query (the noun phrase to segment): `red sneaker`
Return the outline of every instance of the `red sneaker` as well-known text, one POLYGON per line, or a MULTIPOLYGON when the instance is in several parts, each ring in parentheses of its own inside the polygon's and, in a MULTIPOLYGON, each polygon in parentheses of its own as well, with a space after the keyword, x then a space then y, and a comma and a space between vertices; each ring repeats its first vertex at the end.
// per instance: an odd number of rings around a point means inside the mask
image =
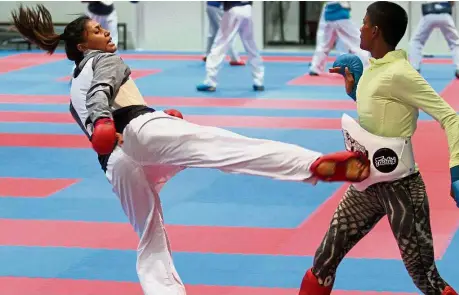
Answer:
POLYGON ((230 65, 233 66, 245 66, 245 62, 241 60, 237 61, 230 61, 230 65))

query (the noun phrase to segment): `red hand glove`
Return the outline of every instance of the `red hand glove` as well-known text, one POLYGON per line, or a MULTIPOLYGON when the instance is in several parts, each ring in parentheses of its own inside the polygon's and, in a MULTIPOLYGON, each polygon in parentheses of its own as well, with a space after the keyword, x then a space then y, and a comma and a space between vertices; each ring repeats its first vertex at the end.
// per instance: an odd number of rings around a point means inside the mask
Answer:
POLYGON ((95 123, 94 128, 91 140, 93 148, 97 153, 101 155, 105 155, 110 154, 113 150, 115 146, 117 139, 115 126, 113 120, 109 118, 100 118, 95 123))
POLYGON ((167 109, 169 110, 164 110, 164 114, 165 113, 171 116, 181 118, 179 119, 183 119, 183 116, 181 112, 177 110, 173 109, 167 109))

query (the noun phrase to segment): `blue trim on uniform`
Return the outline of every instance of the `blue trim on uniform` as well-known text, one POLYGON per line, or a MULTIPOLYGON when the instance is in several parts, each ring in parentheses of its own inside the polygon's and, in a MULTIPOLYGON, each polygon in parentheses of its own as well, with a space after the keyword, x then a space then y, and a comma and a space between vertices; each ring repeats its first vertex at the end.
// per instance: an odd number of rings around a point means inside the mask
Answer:
POLYGON ((327 21, 334 21, 346 19, 350 19, 350 9, 348 8, 343 7, 340 3, 328 3, 330 4, 326 4, 324 12, 324 19, 327 21))
POLYGON ((222 3, 221 1, 207 1, 207 4, 208 6, 219 7, 217 8, 221 7, 222 3))
POLYGON ((444 14, 444 13, 448 14, 452 14, 452 8, 451 3, 447 1, 442 1, 444 2, 434 2, 426 3, 422 4, 422 13, 423 15, 434 14, 444 14))

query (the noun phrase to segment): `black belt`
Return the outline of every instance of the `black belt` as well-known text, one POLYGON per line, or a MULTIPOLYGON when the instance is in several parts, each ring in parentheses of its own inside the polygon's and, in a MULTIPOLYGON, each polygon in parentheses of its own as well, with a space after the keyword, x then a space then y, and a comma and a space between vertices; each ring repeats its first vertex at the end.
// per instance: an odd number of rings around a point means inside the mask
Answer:
POLYGON ((422 4, 422 13, 423 15, 434 14, 444 14, 444 13, 452 15, 452 8, 450 3, 448 2, 430 2, 432 3, 428 3, 422 4))
MULTIPOLYGON (((113 112, 113 117, 115 125, 116 132, 122 134, 126 126, 134 119, 139 116, 144 114, 149 113, 155 112, 155 110, 146 106, 137 105, 132 106, 124 107, 113 112)), ((98 159, 104 172, 106 172, 110 155, 98 155, 98 159)), ((115 149, 117 144, 112 148, 115 149)))
POLYGON ((113 112, 113 117, 115 124, 115 128, 117 132, 122 134, 125 128, 130 122, 131 121, 137 117, 144 114, 149 113, 155 112, 155 110, 146 106, 140 105, 136 105, 132 106, 124 107, 113 112))

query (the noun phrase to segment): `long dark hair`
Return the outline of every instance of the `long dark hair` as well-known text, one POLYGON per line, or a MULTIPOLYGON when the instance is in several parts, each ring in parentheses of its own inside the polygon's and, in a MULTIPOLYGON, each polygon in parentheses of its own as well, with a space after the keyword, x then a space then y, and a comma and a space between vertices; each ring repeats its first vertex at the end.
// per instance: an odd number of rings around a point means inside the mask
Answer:
POLYGON ((62 39, 65 44, 65 51, 68 59, 75 62, 77 65, 83 58, 83 53, 77 49, 77 45, 85 41, 85 27, 90 18, 86 16, 80 16, 66 26, 63 35, 56 34, 50 12, 42 5, 38 5, 34 8, 26 8, 21 5, 18 10, 11 13, 15 27, 19 31, 22 36, 43 50, 47 51, 49 54, 53 54, 62 39))

